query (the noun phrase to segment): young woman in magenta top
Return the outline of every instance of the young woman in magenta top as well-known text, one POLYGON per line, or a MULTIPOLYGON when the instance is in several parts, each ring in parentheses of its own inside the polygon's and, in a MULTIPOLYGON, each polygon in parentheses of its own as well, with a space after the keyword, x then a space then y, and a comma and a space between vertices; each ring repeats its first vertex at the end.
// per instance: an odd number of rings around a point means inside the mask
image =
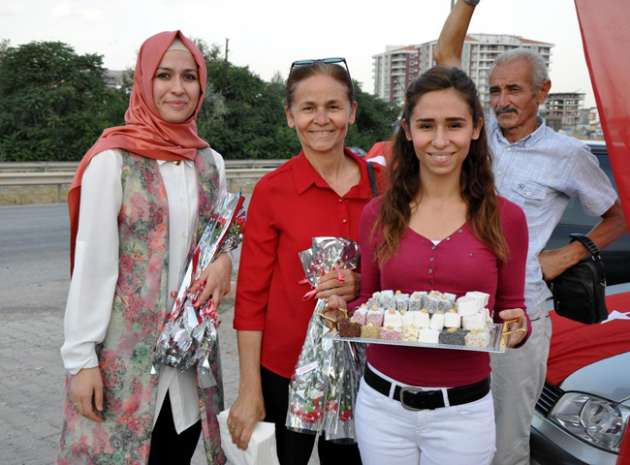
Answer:
MULTIPOLYGON (((239 396, 231 409, 228 424, 234 442, 242 448, 247 447, 251 433, 257 421, 264 419, 275 423, 278 456, 281 464, 308 464, 316 435, 292 432, 285 428, 288 400, 288 388, 304 339, 315 301, 302 299, 310 286, 299 282, 305 276, 297 253, 310 247, 314 236, 338 236, 358 240, 360 214, 372 196, 366 162, 343 147, 348 126, 354 122, 356 108, 350 76, 345 68, 336 64, 317 62, 308 64, 302 63, 298 66, 293 65, 287 81, 287 96, 285 110, 289 126, 295 129, 303 150, 280 167, 262 178, 255 187, 249 208, 247 226, 242 249, 236 296, 234 326, 238 333, 240 372, 239 396)), ((319 281, 317 297, 325 298, 332 294, 349 301, 358 297, 359 285, 357 274, 346 271, 344 284, 336 280, 336 272, 325 276, 319 281)), ((337 445, 320 439, 318 447, 321 464, 349 464, 361 463, 357 446, 337 445)))
MULTIPOLYGON (((491 295, 488 306, 496 320, 518 319, 514 326, 529 327, 523 309, 525 261, 527 250, 527 230, 525 218, 520 208, 495 194, 490 158, 483 129, 483 115, 474 84, 461 70, 437 67, 428 71, 411 84, 407 91, 401 128, 395 136, 389 191, 366 206, 360 221, 360 241, 362 256, 361 296, 352 306, 366 301, 375 291, 389 289, 407 292, 436 290, 462 295, 469 291, 481 291, 491 295)), ((371 345, 368 349, 368 364, 358 397, 355 420, 361 456, 364 464, 478 465, 490 463, 494 452, 494 417, 489 385, 489 354, 481 352, 371 345), (401 395, 401 386, 417 388, 401 395), (416 394, 420 387, 427 391, 416 394)), ((522 343, 527 333, 521 332, 509 341, 510 347, 522 343)))

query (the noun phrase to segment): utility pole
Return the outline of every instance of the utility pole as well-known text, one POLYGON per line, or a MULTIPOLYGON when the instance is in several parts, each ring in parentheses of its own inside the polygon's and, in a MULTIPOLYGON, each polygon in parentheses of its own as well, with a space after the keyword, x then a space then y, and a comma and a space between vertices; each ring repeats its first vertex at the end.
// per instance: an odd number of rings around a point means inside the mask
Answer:
POLYGON ((224 61, 227 63, 228 62, 229 46, 229 38, 226 38, 225 41, 225 57, 224 61))

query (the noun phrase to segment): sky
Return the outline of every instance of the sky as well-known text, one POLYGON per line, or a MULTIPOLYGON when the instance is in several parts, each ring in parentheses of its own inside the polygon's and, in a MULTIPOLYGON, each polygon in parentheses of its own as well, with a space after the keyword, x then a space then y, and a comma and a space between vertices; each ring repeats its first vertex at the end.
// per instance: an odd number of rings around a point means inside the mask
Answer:
MULTIPOLYGON (((229 37, 229 61, 240 66, 246 66, 267 81, 278 71, 285 78, 291 62, 297 59, 346 56, 352 77, 361 82, 364 90, 373 92, 372 56, 385 51, 386 45, 409 45, 436 39, 450 8, 450 0, 382 1, 321 0, 308 2, 297 0, 129 0, 22 0, 1 2, 0 7, 0 39, 9 39, 12 46, 34 41, 61 41, 70 45, 79 53, 95 53, 103 55, 105 68, 122 69, 134 66, 136 54, 143 40, 159 31, 180 29, 189 37, 203 39, 206 43, 219 45, 223 49, 229 37)), ((554 44, 551 65, 552 92, 585 92, 585 106, 594 106, 592 90, 584 57, 578 23, 573 0, 481 0, 468 32, 513 34, 554 44)))

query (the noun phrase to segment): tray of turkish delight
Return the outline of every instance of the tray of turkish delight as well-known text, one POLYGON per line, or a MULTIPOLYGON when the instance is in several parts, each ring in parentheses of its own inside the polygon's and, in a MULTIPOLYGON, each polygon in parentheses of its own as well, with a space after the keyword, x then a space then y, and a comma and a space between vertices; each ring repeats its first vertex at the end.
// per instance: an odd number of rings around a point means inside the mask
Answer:
POLYGON ((489 352, 498 353, 505 352, 507 336, 509 335, 507 324, 494 322, 487 307, 489 295, 483 292, 471 291, 458 298, 453 294, 436 291, 405 293, 387 290, 374 293, 367 302, 356 309, 349 318, 343 311, 335 310, 328 312, 324 310, 320 316, 330 321, 335 328, 327 337, 337 340, 357 342, 361 343, 489 352))

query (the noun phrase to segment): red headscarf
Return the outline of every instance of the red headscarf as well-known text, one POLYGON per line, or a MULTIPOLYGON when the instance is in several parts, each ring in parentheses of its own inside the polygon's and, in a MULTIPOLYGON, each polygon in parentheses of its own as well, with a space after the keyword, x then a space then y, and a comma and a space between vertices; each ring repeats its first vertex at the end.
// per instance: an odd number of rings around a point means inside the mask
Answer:
POLYGON ((196 118, 203 103, 207 79, 207 72, 203 56, 197 47, 179 31, 168 31, 152 36, 143 43, 137 59, 133 86, 128 109, 125 114, 125 125, 106 129, 95 143, 86 153, 80 163, 75 175, 68 194, 68 201, 70 224, 70 265, 72 273, 74 262, 74 253, 78 226, 82 176, 88 164, 94 156, 108 149, 119 148, 147 158, 162 160, 194 160, 198 149, 209 147, 208 143, 199 137, 197 133, 196 118), (190 51, 197 65, 201 92, 195 111, 187 120, 181 123, 168 123, 161 118, 153 100, 153 78, 163 56, 175 39, 179 39, 190 51))

